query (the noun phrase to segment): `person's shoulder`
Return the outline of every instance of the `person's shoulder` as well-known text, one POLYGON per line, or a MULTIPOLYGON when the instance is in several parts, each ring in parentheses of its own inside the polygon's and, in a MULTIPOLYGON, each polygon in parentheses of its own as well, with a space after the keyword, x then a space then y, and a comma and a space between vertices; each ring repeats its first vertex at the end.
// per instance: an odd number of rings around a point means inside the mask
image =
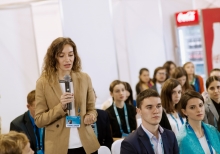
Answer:
POLYGON ((135 142, 136 143, 138 139, 138 137, 137 128, 136 130, 128 135, 124 140, 125 141, 130 143, 135 142))
POLYGON ((178 143, 185 141, 190 139, 187 137, 191 137, 192 136, 188 136, 188 135, 185 124, 180 128, 180 129, 176 137, 178 142, 180 142, 178 143))
POLYGON ((27 114, 27 112, 25 112, 25 113, 18 116, 14 119, 13 119, 11 123, 16 124, 18 124, 23 123, 25 114, 27 114))
POLYGON ((174 132, 168 129, 164 128, 163 127, 164 133, 165 133, 169 136, 175 136, 174 132))
POLYGON ((194 76, 199 80, 203 80, 203 78, 199 75, 194 76))
POLYGON ((100 115, 107 115, 107 112, 104 110, 100 109, 96 109, 96 110, 99 116, 100 115))
POLYGON ((113 103, 105 110, 108 111, 113 109, 113 103))
POLYGON ((78 72, 72 72, 76 74, 76 76, 81 77, 89 77, 89 75, 85 72, 80 72, 82 71, 78 72))
POLYGON ((203 122, 202 125, 207 129, 214 132, 217 130, 215 127, 209 124, 203 122))
POLYGON ((37 84, 43 84, 48 83, 48 81, 42 74, 37 80, 37 82, 36 80, 37 84))

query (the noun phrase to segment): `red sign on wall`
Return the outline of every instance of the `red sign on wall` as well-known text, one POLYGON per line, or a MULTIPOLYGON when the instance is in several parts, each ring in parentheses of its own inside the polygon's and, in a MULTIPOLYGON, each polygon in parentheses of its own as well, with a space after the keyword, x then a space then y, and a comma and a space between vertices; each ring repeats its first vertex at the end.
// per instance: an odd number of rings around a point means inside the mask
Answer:
POLYGON ((192 11, 180 12, 175 14, 176 19, 176 23, 179 28, 179 26, 183 26, 194 25, 199 24, 199 18, 198 11, 196 10, 190 10, 192 11))
POLYGON ((210 9, 206 9, 202 10, 203 21, 204 37, 205 45, 206 57, 208 73, 214 68, 220 68, 220 49, 219 45, 220 35, 220 8, 214 8, 210 9))

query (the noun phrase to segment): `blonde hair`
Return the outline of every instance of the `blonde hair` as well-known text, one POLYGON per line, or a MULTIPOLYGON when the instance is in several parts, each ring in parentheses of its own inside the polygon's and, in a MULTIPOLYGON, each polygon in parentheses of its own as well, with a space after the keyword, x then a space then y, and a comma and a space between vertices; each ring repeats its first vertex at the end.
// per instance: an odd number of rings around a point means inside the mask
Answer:
POLYGON ((0 137, 0 154, 22 154, 22 152, 25 147, 29 142, 29 141, 26 135, 22 133, 20 133, 13 131, 11 131, 7 134, 1 134, 0 137))

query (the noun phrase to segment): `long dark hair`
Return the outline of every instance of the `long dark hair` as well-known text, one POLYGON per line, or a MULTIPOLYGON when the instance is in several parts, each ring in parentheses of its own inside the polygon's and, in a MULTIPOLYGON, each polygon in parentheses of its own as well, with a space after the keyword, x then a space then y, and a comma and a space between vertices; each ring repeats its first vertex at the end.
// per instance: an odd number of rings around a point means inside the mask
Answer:
POLYGON ((177 79, 182 77, 185 76, 186 76, 186 81, 184 85, 182 87, 183 90, 185 91, 189 89, 193 90, 193 89, 190 85, 188 80, 188 76, 186 72, 183 67, 177 67, 176 66, 175 71, 172 75, 172 79, 173 78, 177 79))
POLYGON ((165 82, 163 85, 161 92, 161 99, 163 108, 165 109, 167 113, 173 113, 175 111, 176 107, 177 106, 173 107, 172 100, 172 95, 173 89, 177 87, 178 85, 182 86, 181 85, 176 79, 171 78, 166 81, 165 82))
POLYGON ((125 103, 128 104, 133 105, 133 94, 130 84, 128 82, 124 82, 126 90, 129 91, 130 95, 127 99, 126 101, 125 99, 125 103))
POLYGON ((170 73, 169 75, 170 71, 170 66, 173 64, 176 68, 176 64, 172 61, 166 61, 163 66, 166 70, 169 77, 170 77, 170 73))

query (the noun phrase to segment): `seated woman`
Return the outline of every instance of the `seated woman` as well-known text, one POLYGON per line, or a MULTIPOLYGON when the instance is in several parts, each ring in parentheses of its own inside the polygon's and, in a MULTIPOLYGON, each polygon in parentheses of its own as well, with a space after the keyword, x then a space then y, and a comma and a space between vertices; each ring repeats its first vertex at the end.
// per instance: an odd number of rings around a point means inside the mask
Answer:
POLYGON ((206 115, 207 121, 204 121, 215 127, 219 129, 220 126, 218 126, 220 122, 217 121, 219 121, 220 111, 220 78, 219 78, 216 76, 212 76, 208 78, 206 82, 206 89, 208 93, 209 98, 205 100, 207 101, 205 103, 206 111, 206 115))
MULTIPOLYGON (((181 85, 180 84, 176 79, 170 78, 164 84, 162 88, 161 95, 161 97, 162 105, 166 112, 166 115, 168 119, 171 126, 173 132, 177 135, 180 129, 185 122, 186 121, 184 117, 183 119, 178 112, 177 109, 177 104, 178 104, 181 97, 182 89, 181 85)), ((164 119, 163 117, 162 120, 164 119)))
POLYGON ((168 78, 170 78, 174 72, 176 67, 176 64, 172 61, 166 61, 163 66, 165 69, 166 67, 167 75, 168 73, 168 78))
POLYGON ((11 131, 7 134, 1 134, 0 137, 0 154, 34 154, 34 151, 30 148, 30 144, 28 139, 26 135, 22 133, 20 133, 13 131, 11 131))
POLYGON ((112 136, 115 138, 119 138, 127 136, 130 133, 134 130, 136 129, 136 110, 134 106, 129 104, 127 104, 125 103, 126 91, 125 86, 123 82, 119 80, 116 80, 112 82, 109 89, 110 91, 110 93, 113 98, 113 104, 107 109, 106 110, 108 113, 110 121, 110 123, 112 131, 112 136))
POLYGON ((136 93, 137 95, 141 92, 152 87, 154 84, 150 78, 150 74, 148 69, 146 68, 142 68, 139 72, 139 81, 136 86, 136 93))
POLYGON ((172 78, 177 79, 180 83, 182 87, 182 93, 183 93, 188 90, 190 89, 193 90, 193 87, 189 84, 188 79, 188 77, 186 71, 181 67, 176 67, 174 73, 172 74, 172 78))
POLYGON ((200 76, 195 74, 195 70, 194 65, 192 62, 188 62, 184 64, 183 67, 187 73, 188 78, 189 82, 188 80, 189 84, 190 84, 195 88, 193 89, 201 94, 203 93, 204 89, 204 85, 203 78, 200 76))
POLYGON ((125 103, 127 104, 134 105, 132 106, 136 107, 136 102, 133 98, 133 92, 129 83, 128 82, 124 82, 124 83, 126 87, 126 98, 125 103))
POLYGON ((177 136, 177 139, 179 147, 180 154, 215 154, 220 153, 220 135, 217 129, 214 127, 208 124, 203 123, 202 121, 205 115, 204 99, 203 98, 198 92, 191 90, 189 90, 183 94, 178 106, 179 111, 181 115, 186 117, 187 118, 187 122, 183 125, 179 132, 177 136))

